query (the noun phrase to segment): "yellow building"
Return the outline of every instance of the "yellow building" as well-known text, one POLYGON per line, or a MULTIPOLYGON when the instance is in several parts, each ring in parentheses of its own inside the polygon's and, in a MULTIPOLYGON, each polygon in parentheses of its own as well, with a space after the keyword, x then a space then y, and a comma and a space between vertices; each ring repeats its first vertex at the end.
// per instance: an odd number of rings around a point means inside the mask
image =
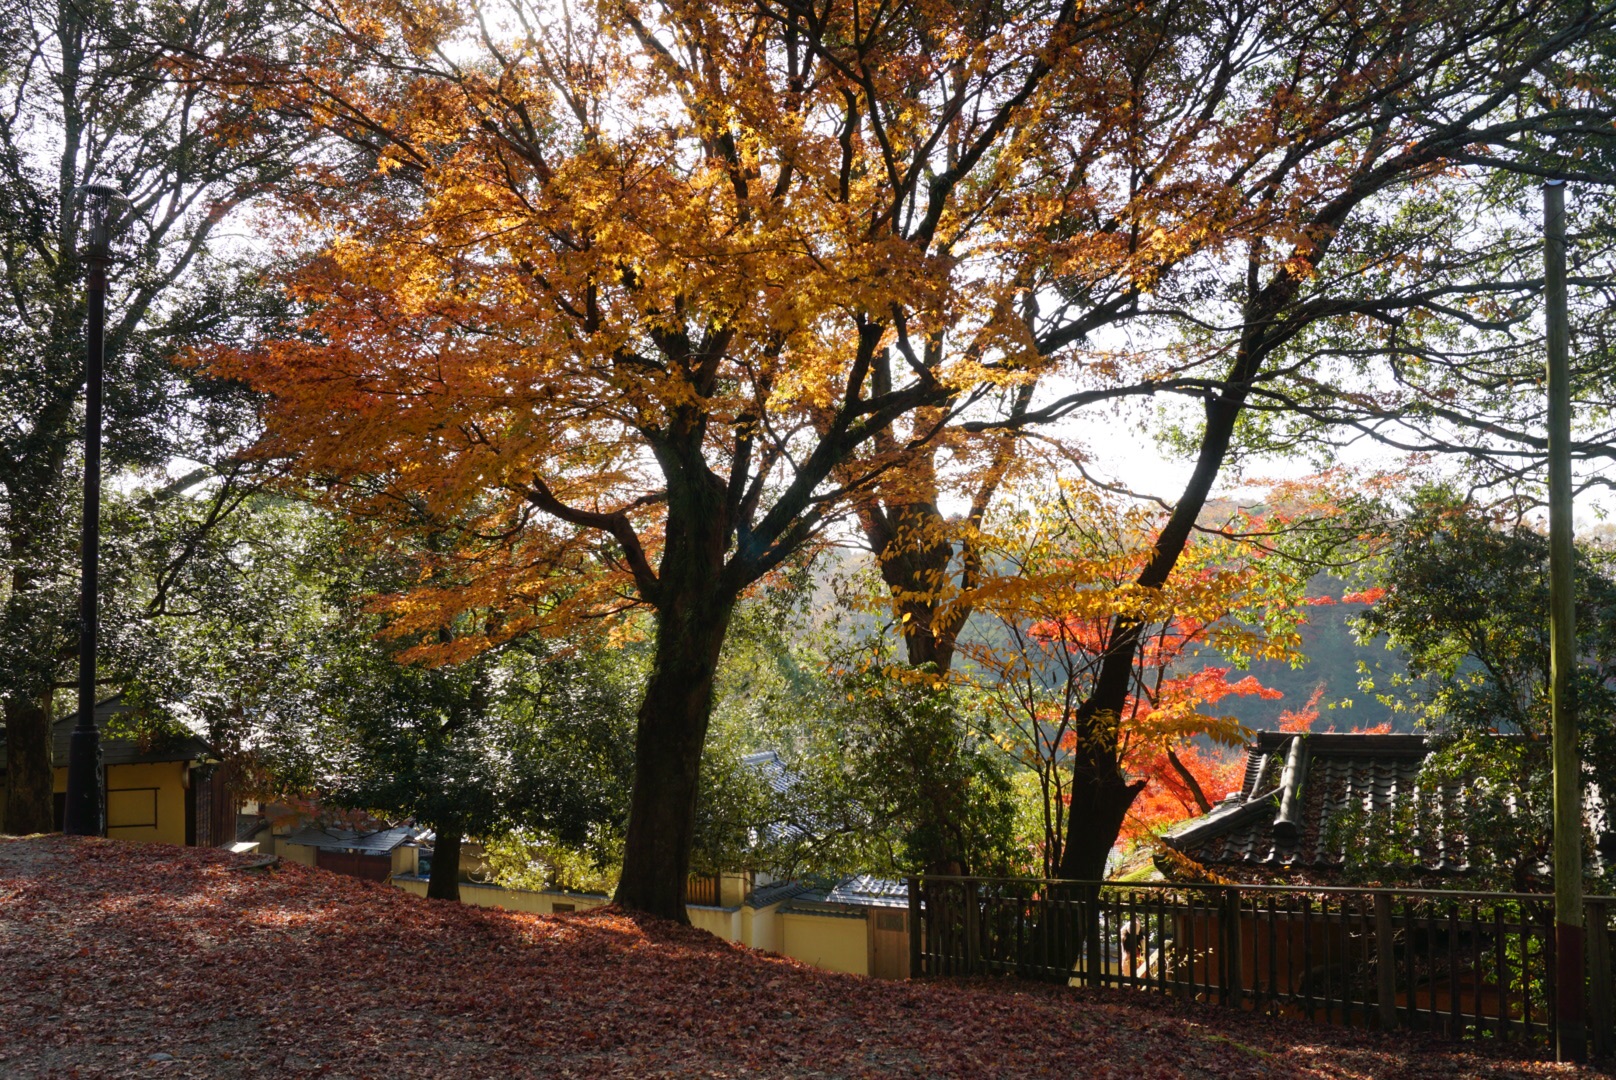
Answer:
MULTIPOLYGON (((796 881, 775 882, 753 887, 750 875, 725 874, 715 883, 717 904, 688 903, 686 909, 692 925, 729 941, 787 956, 822 969, 890 979, 908 978, 909 952, 907 893, 903 884, 864 876, 849 878, 831 887, 816 888, 796 881)), ((461 903, 518 911, 548 914, 589 910, 610 903, 609 896, 511 889, 500 886, 461 882, 461 903)), ((426 877, 395 873, 390 878, 392 884, 416 896, 426 896, 426 877)))
MULTIPOLYGON (((209 745, 192 734, 155 739, 147 744, 130 738, 103 737, 101 741, 107 833, 108 838, 199 846, 227 845, 235 841, 235 801, 209 745)), ((67 716, 52 725, 56 827, 60 829, 64 810, 69 747, 77 716, 67 716)), ((131 710, 119 697, 99 704, 94 712, 98 728, 105 730, 110 720, 131 710)), ((0 731, 0 776, 4 769, 4 740, 0 731)), ((0 830, 4 829, 3 808, 0 804, 0 830)))
POLYGON ((908 902, 905 884, 859 875, 822 887, 795 881, 774 881, 747 889, 734 905, 723 904, 733 895, 721 887, 718 905, 686 904, 692 923, 727 940, 792 957, 822 969, 890 979, 909 977, 908 902))
MULTIPOLYGON (((686 888, 686 908, 692 924, 727 940, 788 956, 823 969, 881 978, 904 979, 910 974, 908 891, 904 883, 862 875, 845 878, 830 885, 778 880, 764 873, 743 872, 691 877, 686 888)), ((802 781, 774 750, 745 755, 743 764, 756 770, 771 790, 784 795, 802 781)), ((785 820, 766 827, 785 836, 800 832, 800 826, 785 820)))

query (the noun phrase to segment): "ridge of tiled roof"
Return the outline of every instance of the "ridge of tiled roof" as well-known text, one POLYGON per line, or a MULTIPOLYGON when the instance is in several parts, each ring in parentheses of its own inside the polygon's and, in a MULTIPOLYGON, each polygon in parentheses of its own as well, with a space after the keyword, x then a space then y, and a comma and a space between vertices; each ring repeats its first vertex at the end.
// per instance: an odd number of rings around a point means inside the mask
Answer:
POLYGON ((1219 872, 1292 873, 1308 878, 1327 877, 1342 865, 1345 854, 1327 843, 1328 821, 1350 806, 1380 813, 1418 798, 1435 803, 1437 832, 1425 841, 1420 852, 1427 873, 1460 874, 1470 869, 1462 840, 1440 829, 1448 806, 1461 796, 1458 782, 1418 789, 1417 780, 1434 742, 1421 734, 1305 733, 1261 732, 1247 748, 1247 760, 1241 790, 1206 814, 1179 825, 1164 835, 1164 843, 1219 872), (1292 742, 1302 738, 1301 770, 1293 794, 1296 817, 1294 831, 1277 821, 1283 772, 1292 742))
POLYGON ((1176 847, 1201 843, 1251 821, 1265 813, 1271 815, 1278 810, 1278 789, 1274 788, 1256 797, 1238 801, 1225 801, 1217 805, 1208 814, 1176 824, 1164 834, 1164 839, 1176 847))
POLYGON ((810 889, 808 885, 796 880, 785 880, 754 887, 743 901, 744 906, 758 909, 792 899, 810 889))

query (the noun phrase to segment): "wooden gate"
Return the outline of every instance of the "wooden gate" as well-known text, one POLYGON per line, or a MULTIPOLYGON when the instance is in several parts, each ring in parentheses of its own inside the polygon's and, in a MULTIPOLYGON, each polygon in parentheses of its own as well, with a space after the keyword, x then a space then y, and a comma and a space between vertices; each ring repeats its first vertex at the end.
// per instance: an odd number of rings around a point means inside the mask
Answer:
POLYGON ((387 855, 363 854, 319 848, 316 852, 316 866, 333 872, 375 881, 386 881, 391 871, 391 858, 387 855))
POLYGON ((872 977, 901 980, 909 976, 910 954, 907 914, 904 910, 874 909, 869 916, 869 973, 872 977))

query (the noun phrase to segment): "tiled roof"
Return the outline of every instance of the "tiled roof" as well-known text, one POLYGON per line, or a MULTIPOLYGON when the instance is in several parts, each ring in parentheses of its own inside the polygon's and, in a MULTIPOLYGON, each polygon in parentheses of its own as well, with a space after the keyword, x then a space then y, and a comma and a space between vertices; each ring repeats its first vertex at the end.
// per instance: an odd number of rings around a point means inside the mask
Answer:
POLYGON ((801 776, 787 768, 779 754, 773 750, 745 755, 742 759, 743 764, 756 770, 776 797, 775 808, 782 816, 761 826, 761 835, 754 838, 754 842, 789 843, 809 837, 811 830, 808 825, 784 818, 791 804, 786 798, 801 781, 801 776))
POLYGON ((788 770, 777 752, 772 750, 746 755, 741 759, 744 764, 757 770, 775 793, 782 795, 787 794, 798 781, 798 776, 788 770))
POLYGON ((821 884, 815 887, 800 886, 799 891, 791 898, 790 909, 818 913, 840 912, 847 913, 853 908, 901 908, 907 906, 907 887, 904 882, 876 878, 870 875, 858 875, 843 879, 830 885, 821 884))
MULTIPOLYGON (((1205 815, 1179 825, 1163 837, 1166 843, 1201 863, 1221 871, 1278 873, 1307 878, 1326 878, 1343 863, 1343 852, 1328 842, 1328 821, 1350 806, 1376 812, 1409 805, 1411 800, 1435 801, 1430 820, 1441 821, 1444 810, 1458 798, 1457 785, 1417 791, 1416 781, 1430 748, 1422 735, 1306 734, 1263 732, 1247 750, 1247 765, 1241 790, 1205 815), (1296 745, 1295 781, 1286 784, 1286 767, 1296 745), (1292 796, 1290 821, 1281 815, 1287 789, 1292 796)), ((1421 850, 1426 870, 1434 874, 1458 874, 1469 869, 1461 840, 1438 831, 1421 850)))
MULTIPOLYGON (((99 742, 104 766, 175 761, 204 761, 213 755, 213 749, 201 738, 190 734, 157 738, 144 745, 135 739, 110 737, 103 734, 99 742)), ((52 726, 52 749, 54 765, 64 767, 69 759, 72 731, 78 721, 75 711, 56 720, 52 726)), ((105 700, 96 706, 93 714, 97 728, 104 732, 112 718, 132 712, 133 708, 120 696, 105 700)), ((0 770, 5 767, 4 729, 0 727, 0 770)))
POLYGON ((363 854, 385 854, 416 837, 416 830, 408 826, 401 826, 376 832, 362 833, 347 829, 311 826, 300 830, 285 839, 285 843, 324 849, 356 851, 363 854))
POLYGON ((827 902, 869 907, 908 907, 908 890, 905 882, 876 878, 870 875, 859 875, 842 881, 829 892, 826 898, 827 902))
POLYGON ((743 901, 746 906, 758 909, 792 899, 808 891, 810 887, 802 882, 791 880, 774 882, 754 888, 743 901))

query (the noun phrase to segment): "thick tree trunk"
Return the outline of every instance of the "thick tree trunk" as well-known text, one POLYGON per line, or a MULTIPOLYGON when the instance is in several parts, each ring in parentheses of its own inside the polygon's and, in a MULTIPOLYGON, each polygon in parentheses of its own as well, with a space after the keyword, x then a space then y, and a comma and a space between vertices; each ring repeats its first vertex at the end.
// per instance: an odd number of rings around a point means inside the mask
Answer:
POLYGON ((51 758, 51 717, 46 696, 36 698, 18 695, 6 697, 4 704, 6 731, 6 781, 4 827, 6 832, 16 835, 53 831, 53 764, 51 758))
POLYGON ((879 520, 867 515, 863 529, 878 557, 881 575, 897 602, 908 665, 919 668, 931 664, 938 673, 946 673, 951 666, 958 627, 940 610, 939 595, 949 574, 953 551, 949 542, 923 542, 916 537, 941 535, 947 523, 935 505, 926 502, 888 508, 879 520))
POLYGON ((436 831, 427 894, 431 898, 460 901, 459 879, 460 873, 462 835, 458 827, 439 827, 436 831))
MULTIPOLYGON (((1100 723, 1101 718, 1122 716, 1131 687, 1142 627, 1121 615, 1113 621, 1110 644, 1090 695, 1078 712, 1076 730, 1092 732, 1079 746, 1074 764, 1070 809, 1060 871, 1062 878, 1099 881, 1129 808, 1145 783, 1129 780, 1122 774, 1116 721, 1100 723)), ((1205 429, 1194 473, 1156 540, 1155 551, 1137 579, 1139 586, 1154 590, 1164 585, 1182 554, 1228 452, 1245 396, 1239 387, 1249 378, 1251 350, 1247 349, 1232 380, 1235 386, 1207 404, 1205 429)))
POLYGON ((1059 877, 1072 880, 1097 881, 1104 879, 1107 860, 1132 803, 1144 786, 1144 781, 1125 781, 1117 762, 1107 755, 1098 754, 1075 769, 1069 821, 1083 820, 1087 826, 1082 829, 1070 828, 1062 852, 1059 877))
POLYGON ((713 580, 702 595, 686 596, 665 605, 659 622, 654 665, 638 717, 634 779, 622 875, 615 899, 623 907, 688 923, 683 896, 692 848, 701 758, 712 704, 714 676, 733 605, 713 580))

